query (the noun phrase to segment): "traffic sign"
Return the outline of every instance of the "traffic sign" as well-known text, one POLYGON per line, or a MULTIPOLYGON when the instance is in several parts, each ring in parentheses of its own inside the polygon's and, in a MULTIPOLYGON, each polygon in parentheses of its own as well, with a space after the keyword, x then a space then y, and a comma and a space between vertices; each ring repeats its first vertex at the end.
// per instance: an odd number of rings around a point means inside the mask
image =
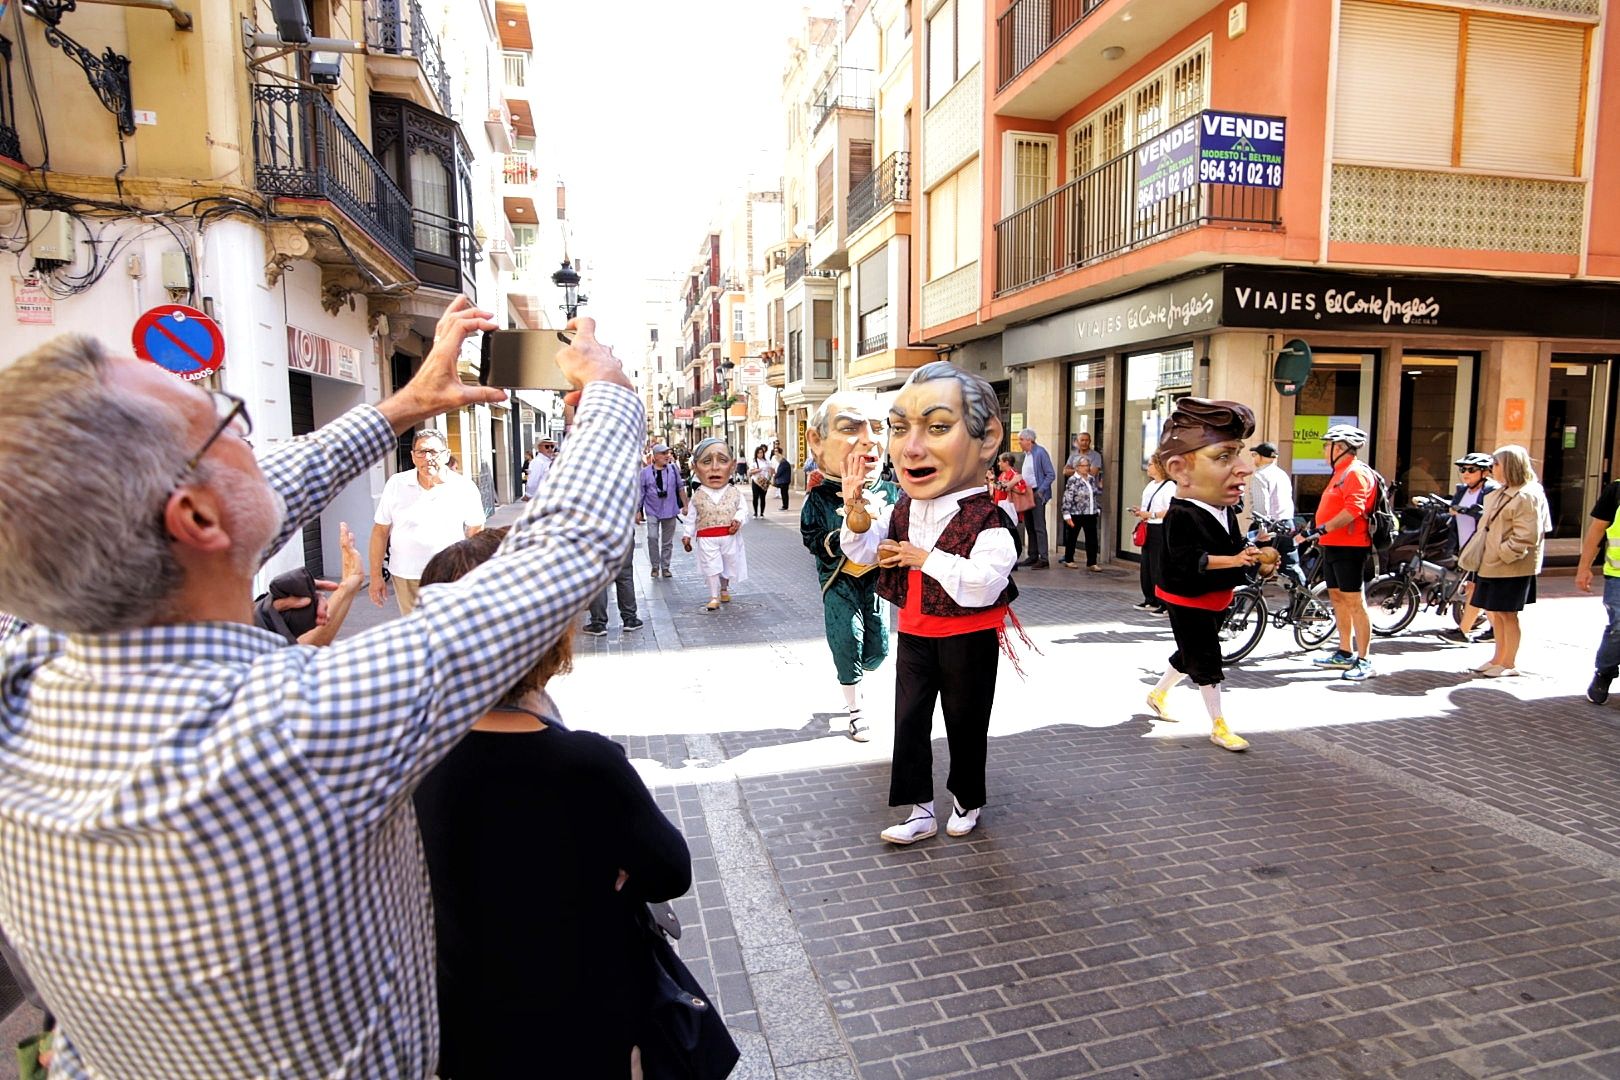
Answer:
POLYGON ((218 325, 202 311, 185 305, 169 304, 151 308, 137 319, 132 336, 135 355, 189 381, 200 380, 218 369, 224 361, 224 340, 218 325))

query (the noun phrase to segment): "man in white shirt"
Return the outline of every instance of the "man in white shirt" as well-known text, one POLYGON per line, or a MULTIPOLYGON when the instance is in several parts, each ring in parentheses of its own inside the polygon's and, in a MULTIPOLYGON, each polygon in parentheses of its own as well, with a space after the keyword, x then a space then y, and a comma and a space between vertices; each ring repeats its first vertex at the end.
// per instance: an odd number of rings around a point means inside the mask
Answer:
MULTIPOLYGON (((1257 470, 1249 477, 1247 506, 1250 513, 1287 526, 1292 524, 1295 514, 1295 506, 1291 476, 1277 463, 1278 451, 1274 443, 1261 442, 1251 450, 1257 470)), ((1297 574, 1298 554, 1294 551, 1292 537, 1287 535, 1274 536, 1264 531, 1258 539, 1271 542, 1282 557, 1283 566, 1297 574)))
POLYGON ((525 486, 525 499, 531 499, 536 496, 557 452, 556 442, 549 438, 544 438, 538 443, 536 452, 529 465, 525 486))
POLYGON ((397 600, 402 614, 408 615, 415 606, 420 576, 430 558, 444 548, 481 530, 485 520, 481 497, 475 485, 448 467, 449 450, 443 434, 435 430, 422 430, 415 437, 411 454, 416 468, 390 477, 379 500, 370 543, 371 599, 378 607, 384 604, 383 560, 388 555, 397 600))

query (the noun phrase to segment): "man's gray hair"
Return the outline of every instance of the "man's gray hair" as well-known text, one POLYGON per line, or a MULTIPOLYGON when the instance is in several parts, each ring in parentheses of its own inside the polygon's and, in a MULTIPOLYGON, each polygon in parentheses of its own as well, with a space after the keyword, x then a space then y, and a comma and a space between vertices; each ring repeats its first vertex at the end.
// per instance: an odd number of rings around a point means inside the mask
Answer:
POLYGON ((945 360, 938 360, 923 365, 915 370, 907 381, 907 386, 947 378, 955 379, 960 384, 966 415, 965 419, 969 435, 976 439, 985 437, 990 422, 998 418, 997 399, 993 388, 988 381, 945 360))
POLYGON ((1029 438, 1032 442, 1037 441, 1037 435, 1035 429, 1026 427, 1018 433, 1018 438, 1029 438))
POLYGON ((448 440, 444 433, 436 429, 430 428, 425 428, 417 431, 412 440, 412 450, 425 439, 435 439, 448 450, 448 440))
POLYGON ((163 510, 191 451, 189 428, 179 411, 128 396, 108 386, 109 364, 104 347, 91 337, 71 333, 54 339, 0 371, 0 510, 0 609, 58 631, 90 633, 116 631, 150 624, 165 614, 183 578, 163 523, 163 510))

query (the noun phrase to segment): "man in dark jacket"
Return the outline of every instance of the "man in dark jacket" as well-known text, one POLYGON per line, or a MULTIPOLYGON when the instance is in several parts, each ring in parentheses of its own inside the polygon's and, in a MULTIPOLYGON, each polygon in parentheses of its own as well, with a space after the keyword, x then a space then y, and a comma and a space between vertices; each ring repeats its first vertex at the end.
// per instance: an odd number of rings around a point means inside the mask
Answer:
POLYGON ((793 469, 784 452, 778 458, 773 483, 780 493, 782 510, 787 510, 789 502, 789 488, 792 483, 793 469))

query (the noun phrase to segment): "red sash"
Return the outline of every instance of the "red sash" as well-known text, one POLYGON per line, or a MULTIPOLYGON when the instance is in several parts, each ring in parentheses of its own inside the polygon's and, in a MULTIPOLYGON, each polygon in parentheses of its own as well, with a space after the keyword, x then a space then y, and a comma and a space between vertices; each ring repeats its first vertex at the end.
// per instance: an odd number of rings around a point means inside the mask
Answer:
POLYGON ((987 629, 1000 629, 1004 623, 1009 609, 1004 605, 962 616, 941 616, 925 614, 922 609, 923 575, 919 568, 911 568, 908 573, 906 604, 900 611, 898 628, 900 632, 916 636, 937 638, 961 635, 987 629))
POLYGON ((1221 611, 1230 606, 1235 590, 1229 589, 1213 592, 1192 597, 1187 597, 1170 593, 1161 587, 1155 586, 1155 593, 1161 600, 1180 606, 1206 610, 1221 611))
POLYGON ((717 526, 715 527, 703 528, 698 530, 696 535, 699 537, 713 537, 730 535, 730 530, 729 526, 717 526))

